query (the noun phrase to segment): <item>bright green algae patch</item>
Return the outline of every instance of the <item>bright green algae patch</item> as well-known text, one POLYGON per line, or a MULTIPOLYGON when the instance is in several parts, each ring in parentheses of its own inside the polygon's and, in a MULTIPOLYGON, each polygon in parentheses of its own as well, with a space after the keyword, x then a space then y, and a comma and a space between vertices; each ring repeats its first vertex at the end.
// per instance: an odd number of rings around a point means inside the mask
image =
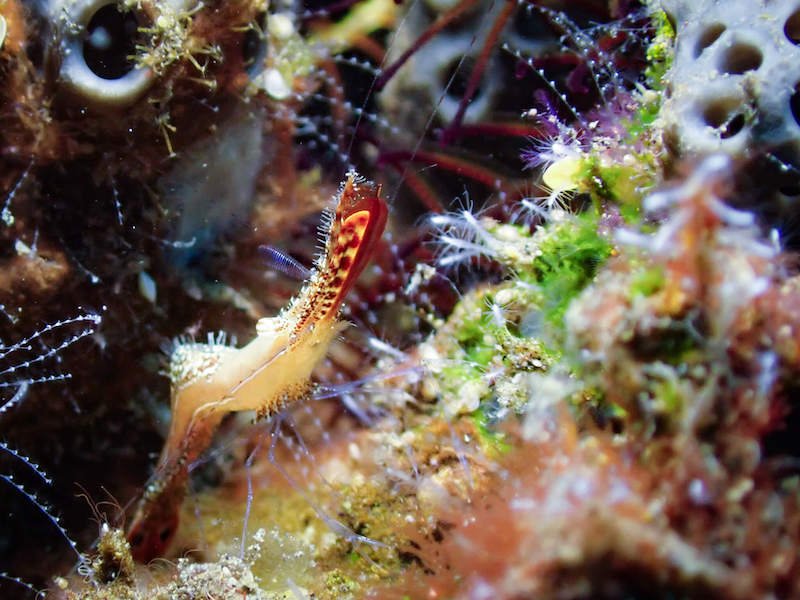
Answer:
POLYGON ((509 412, 520 413, 525 410, 527 401, 514 378, 521 373, 545 372, 563 357, 564 316, 568 306, 593 280, 597 271, 612 255, 613 243, 601 230, 601 214, 591 207, 576 216, 559 210, 555 219, 532 230, 524 225, 501 224, 487 217, 477 221, 485 231, 478 239, 487 246, 487 253, 506 268, 507 279, 497 284, 481 286, 466 293, 445 323, 420 349, 422 360, 429 373, 425 388, 445 417, 451 419, 459 415, 471 415, 483 447, 489 452, 504 451, 503 438, 493 431, 493 426, 509 412))

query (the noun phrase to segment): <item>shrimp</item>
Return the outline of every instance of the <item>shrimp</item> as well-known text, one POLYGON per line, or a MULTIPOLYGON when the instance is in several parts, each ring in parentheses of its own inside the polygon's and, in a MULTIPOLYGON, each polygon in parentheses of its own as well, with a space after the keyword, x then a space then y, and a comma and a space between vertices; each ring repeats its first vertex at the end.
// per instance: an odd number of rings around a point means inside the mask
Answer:
POLYGON ((225 415, 238 411, 255 410, 260 418, 265 418, 308 393, 313 368, 325 355, 330 343, 343 327, 339 317, 342 302, 369 260, 373 249, 384 229, 388 210, 380 195, 380 187, 350 172, 340 190, 337 207, 331 218, 325 247, 309 280, 300 292, 278 316, 258 320, 255 339, 240 349, 214 343, 179 344, 170 357, 171 405, 172 420, 168 435, 152 480, 145 490, 127 535, 135 559, 142 563, 163 555, 175 535, 179 522, 179 511, 185 495, 190 466, 209 445, 216 430, 225 415))

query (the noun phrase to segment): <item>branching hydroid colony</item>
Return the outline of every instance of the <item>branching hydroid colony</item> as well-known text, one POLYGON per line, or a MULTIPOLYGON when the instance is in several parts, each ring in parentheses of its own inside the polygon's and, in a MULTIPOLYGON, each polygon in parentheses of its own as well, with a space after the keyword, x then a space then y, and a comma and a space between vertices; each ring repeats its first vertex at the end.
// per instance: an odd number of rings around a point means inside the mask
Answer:
MULTIPOLYGON (((0 391, 4 392, 0 398, 0 422, 25 400, 31 387, 40 384, 51 384, 70 379, 71 373, 59 371, 53 367, 61 360, 61 354, 71 346, 93 334, 101 323, 101 316, 91 313, 84 313, 74 317, 62 319, 45 325, 33 333, 17 341, 0 340, 0 391)), ((28 475, 32 475, 36 485, 50 487, 54 481, 38 464, 27 455, 0 439, 0 453, 13 459, 9 467, 17 465, 24 467, 24 476, 16 476, 13 471, 0 473, 1 484, 21 495, 33 504, 52 525, 81 563, 83 558, 76 543, 68 533, 59 518, 35 489, 27 483, 28 475)), ((35 592, 33 586, 12 574, 0 572, 0 578, 35 592)), ((8 433, 0 429, 3 438, 8 433)), ((14 318, 10 315, 3 316, 7 318, 14 318)))

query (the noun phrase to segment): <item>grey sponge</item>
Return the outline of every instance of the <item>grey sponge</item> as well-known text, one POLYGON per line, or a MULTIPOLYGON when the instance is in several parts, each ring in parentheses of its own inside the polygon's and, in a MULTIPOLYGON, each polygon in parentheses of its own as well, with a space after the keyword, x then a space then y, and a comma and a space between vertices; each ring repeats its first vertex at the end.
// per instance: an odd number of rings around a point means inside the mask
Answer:
POLYGON ((677 30, 674 64, 668 77, 667 98, 663 112, 666 145, 680 157, 722 152, 736 158, 751 159, 763 154, 795 167, 800 164, 800 19, 800 0, 662 0, 662 6, 677 30))

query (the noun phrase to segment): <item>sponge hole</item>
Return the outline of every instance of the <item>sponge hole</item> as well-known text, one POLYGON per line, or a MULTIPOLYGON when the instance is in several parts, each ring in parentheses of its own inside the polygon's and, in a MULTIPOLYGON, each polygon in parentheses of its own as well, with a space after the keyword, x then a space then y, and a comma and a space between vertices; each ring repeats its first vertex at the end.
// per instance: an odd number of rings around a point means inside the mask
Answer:
POLYGON ((744 128, 746 121, 744 114, 738 110, 740 106, 740 102, 730 99, 719 99, 708 104, 702 114, 703 122, 707 125, 717 130, 721 139, 728 139, 738 134, 744 128))
POLYGON ((789 103, 791 112, 796 124, 800 127, 800 82, 795 85, 793 93, 790 98, 789 103))
POLYGON ((746 121, 744 115, 741 113, 735 113, 719 128, 721 139, 728 139, 738 134, 744 128, 746 121))
POLYGON ((704 50, 713 44, 722 34, 726 29, 725 25, 719 23, 715 23, 707 26, 700 35, 695 46, 694 57, 696 58, 700 56, 704 50))
POLYGON ((784 25, 784 33, 787 39, 796 45, 800 45, 800 9, 798 9, 789 16, 784 25))
POLYGON ((131 12, 121 12, 116 5, 107 3, 94 13, 88 24, 86 30, 86 36, 83 46, 83 54, 86 64, 93 73, 103 79, 113 80, 122 78, 134 68, 134 64, 130 57, 135 54, 138 23, 136 16, 131 12))
POLYGON ((741 42, 737 42, 732 44, 724 53, 720 64, 720 68, 723 73, 734 74, 742 74, 748 71, 756 70, 761 65, 763 58, 761 51, 756 46, 741 42))

